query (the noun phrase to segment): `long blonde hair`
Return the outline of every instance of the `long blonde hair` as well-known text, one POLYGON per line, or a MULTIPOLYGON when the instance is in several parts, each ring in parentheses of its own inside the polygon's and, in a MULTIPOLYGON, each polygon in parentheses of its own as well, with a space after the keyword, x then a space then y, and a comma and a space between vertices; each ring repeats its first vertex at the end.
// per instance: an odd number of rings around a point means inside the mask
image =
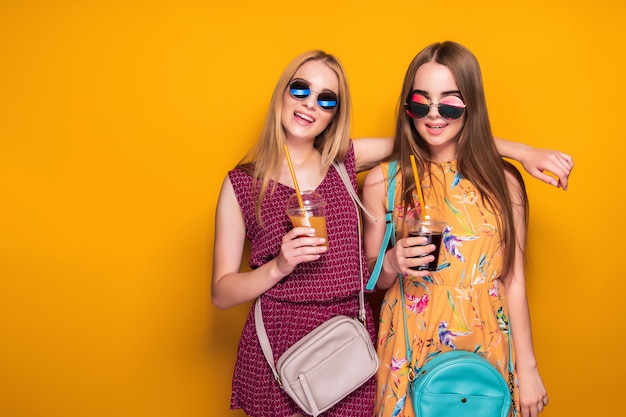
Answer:
POLYGON ((331 120, 323 132, 319 134, 315 140, 315 148, 322 154, 322 170, 326 171, 334 160, 340 161, 344 159, 349 147, 350 133, 351 101, 349 88, 345 72, 340 62, 332 55, 320 50, 313 50, 297 56, 285 69, 279 79, 273 93, 270 103, 263 130, 257 142, 236 167, 243 169, 253 177, 253 193, 257 196, 256 213, 257 221, 262 224, 260 213, 261 203, 268 189, 271 178, 277 178, 280 169, 285 156, 283 147, 286 142, 286 136, 281 121, 283 96, 286 89, 293 76, 302 65, 311 61, 319 61, 327 65, 338 76, 338 93, 339 103, 331 120))
POLYGON ((413 193, 416 189, 410 161, 410 154, 415 155, 421 179, 425 171, 425 164, 430 163, 431 157, 428 145, 416 130, 411 117, 407 115, 404 109, 404 102, 411 91, 416 73, 423 64, 433 62, 446 66, 453 75, 466 107, 464 126, 459 135, 456 149, 457 167, 462 176, 472 182, 481 193, 484 202, 495 210, 501 238, 505 246, 503 266, 503 277, 512 268, 517 245, 514 225, 512 201, 504 170, 512 173, 519 183, 521 187, 526 216, 528 216, 528 203, 523 180, 519 172, 514 166, 502 159, 497 150, 489 121, 480 67, 476 58, 467 48, 455 42, 448 41, 441 43, 434 43, 422 50, 411 62, 405 76, 398 105, 394 150, 390 159, 399 159, 402 171, 401 197, 405 208, 414 206, 413 193))

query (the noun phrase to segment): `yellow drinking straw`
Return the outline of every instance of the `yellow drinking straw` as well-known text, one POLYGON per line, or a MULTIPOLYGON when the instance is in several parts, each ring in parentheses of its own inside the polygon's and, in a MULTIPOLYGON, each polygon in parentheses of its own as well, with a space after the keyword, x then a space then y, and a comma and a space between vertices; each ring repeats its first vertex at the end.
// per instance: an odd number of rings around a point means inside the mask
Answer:
POLYGON ((304 205, 300 191, 297 181, 294 168, 291 160, 287 144, 284 144, 284 148, 288 164, 294 185, 300 208, 304 208, 304 205))
POLYGON ((421 182, 419 177, 414 155, 410 155, 411 164, 414 176, 416 188, 418 195, 421 210, 423 218, 426 218, 426 207, 425 205, 421 187, 421 182))

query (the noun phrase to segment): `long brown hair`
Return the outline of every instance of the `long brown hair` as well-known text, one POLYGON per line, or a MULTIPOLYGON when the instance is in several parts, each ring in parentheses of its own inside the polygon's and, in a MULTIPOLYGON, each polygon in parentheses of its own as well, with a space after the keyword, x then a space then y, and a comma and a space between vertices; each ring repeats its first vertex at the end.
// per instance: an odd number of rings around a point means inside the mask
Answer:
POLYGON ((424 64, 432 61, 445 66, 451 71, 466 107, 464 125, 458 138, 456 152, 457 168, 463 177, 471 181, 481 193, 484 203, 495 210, 500 236, 505 246, 503 266, 503 277, 512 269, 517 245, 514 225, 512 200, 505 176, 505 170, 513 174, 520 184, 526 215, 528 217, 528 203, 523 180, 520 173, 513 165, 502 159, 497 150, 489 121, 480 67, 473 53, 458 43, 448 41, 429 45, 414 58, 408 67, 403 84, 398 105, 394 149, 390 159, 399 159, 402 173, 401 197, 405 209, 414 205, 413 193, 416 189, 409 155, 415 155, 420 177, 425 174, 425 164, 432 162, 428 145, 416 130, 411 117, 407 115, 404 109, 404 101, 412 90, 414 79, 419 68, 424 64))
POLYGON ((345 72, 340 62, 332 55, 320 50, 314 50, 301 54, 289 63, 278 80, 271 99, 263 130, 257 142, 236 167, 246 170, 254 178, 253 185, 253 192, 257 198, 256 213, 257 221, 262 224, 260 214, 261 203, 268 189, 270 180, 277 177, 282 163, 285 157, 283 146, 286 142, 285 132, 281 122, 283 95, 293 76, 302 65, 310 61, 320 61, 327 65, 338 77, 338 90, 339 103, 333 117, 323 132, 319 134, 315 140, 315 147, 322 155, 322 170, 326 171, 334 160, 342 161, 348 151, 350 136, 351 101, 349 88, 345 72))

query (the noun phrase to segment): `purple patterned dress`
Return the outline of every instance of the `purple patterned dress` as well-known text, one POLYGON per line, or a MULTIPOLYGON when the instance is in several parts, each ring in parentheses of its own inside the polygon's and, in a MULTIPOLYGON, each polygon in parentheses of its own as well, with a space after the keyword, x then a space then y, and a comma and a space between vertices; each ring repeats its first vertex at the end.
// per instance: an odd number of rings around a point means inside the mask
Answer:
MULTIPOLYGON (((326 214, 329 250, 316 261, 299 264, 291 274, 283 279, 263 295, 263 318, 275 359, 302 337, 314 328, 335 315, 356 316, 359 307, 358 296, 360 286, 359 267, 363 268, 365 283, 369 275, 364 256, 359 260, 358 217, 350 196, 336 170, 332 166, 316 190, 327 201, 326 214)), ((277 384, 264 357, 255 330, 253 307, 249 314, 240 339, 232 386, 231 410, 241 408, 251 417, 287 417, 301 411, 277 384)), ((279 252, 283 235, 292 228, 290 221, 285 212, 287 200, 294 193, 294 189, 278 183, 272 195, 269 191, 263 200, 261 214, 265 227, 257 225, 255 210, 256 199, 252 192, 252 178, 240 169, 235 169, 228 174, 245 219, 247 237, 251 242, 250 267, 256 268, 274 258, 279 252)), ((321 416, 327 417, 372 417, 376 378, 373 378, 321 416)), ((355 158, 352 143, 344 162, 356 189, 355 158)), ((366 301, 367 327, 373 342, 375 333, 371 307, 366 301)))

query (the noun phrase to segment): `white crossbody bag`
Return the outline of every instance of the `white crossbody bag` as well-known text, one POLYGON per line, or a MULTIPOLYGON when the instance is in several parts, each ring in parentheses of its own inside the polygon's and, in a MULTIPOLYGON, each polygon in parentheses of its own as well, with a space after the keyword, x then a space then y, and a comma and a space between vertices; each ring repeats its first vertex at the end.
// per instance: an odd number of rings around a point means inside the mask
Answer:
MULTIPOLYGON (((358 317, 338 316, 332 318, 313 330, 282 354, 275 364, 273 355, 262 319, 261 296, 257 300, 255 306, 255 322, 257 334, 265 357, 279 385, 306 414, 317 416, 329 409, 366 382, 376 373, 379 365, 378 357, 365 326, 365 312, 363 270, 360 274, 361 286, 359 297, 359 308, 358 317)), ((333 163, 334 167, 340 175, 352 198, 358 214, 357 203, 369 215, 362 205, 351 183, 343 163, 333 163)), ((359 264, 361 259, 362 249, 359 241, 359 264)), ((361 239, 361 226, 359 220, 359 239, 361 239)))

